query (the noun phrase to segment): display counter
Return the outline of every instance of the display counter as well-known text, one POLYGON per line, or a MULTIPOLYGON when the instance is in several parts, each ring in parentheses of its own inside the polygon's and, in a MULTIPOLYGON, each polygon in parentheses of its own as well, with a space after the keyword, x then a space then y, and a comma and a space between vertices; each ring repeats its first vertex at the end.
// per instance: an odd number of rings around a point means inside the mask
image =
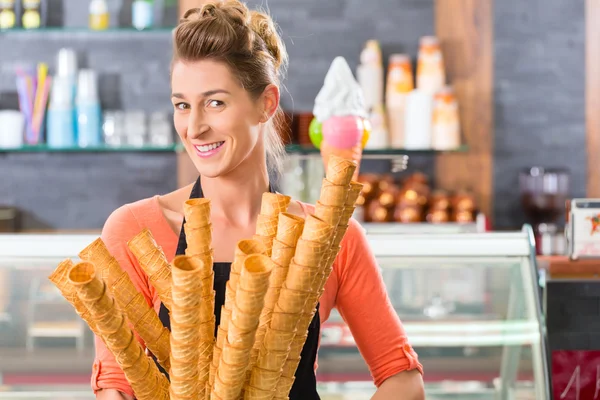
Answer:
MULTIPOLYGON (((427 399, 530 399, 540 400, 549 399, 549 383, 543 319, 540 305, 532 234, 529 228, 512 233, 473 233, 427 230, 428 233, 400 233, 367 225, 368 239, 379 261, 390 298, 424 367, 427 399)), ((98 236, 92 235, 0 235, 0 394, 0 398, 23 398, 24 391, 28 391, 26 398, 57 398, 90 399, 89 383, 93 354, 93 338, 87 328, 46 278, 61 260, 67 257, 76 258, 76 254, 98 236)), ((350 331, 334 309, 328 322, 323 325, 318 374, 319 390, 324 400, 342 399, 349 400, 369 399, 375 390, 369 372, 356 347, 350 331)))

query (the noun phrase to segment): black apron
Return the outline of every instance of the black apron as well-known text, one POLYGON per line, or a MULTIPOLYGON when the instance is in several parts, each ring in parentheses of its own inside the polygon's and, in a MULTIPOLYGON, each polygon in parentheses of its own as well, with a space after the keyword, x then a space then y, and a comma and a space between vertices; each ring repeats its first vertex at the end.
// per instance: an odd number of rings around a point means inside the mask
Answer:
MULTIPOLYGON (((301 360, 295 375, 295 380, 289 396, 289 400, 321 400, 316 390, 316 379, 314 368, 316 360, 320 330, 319 308, 317 304, 317 311, 310 325, 307 338, 301 354, 301 360)), ((215 315, 216 319, 215 336, 220 320, 221 308, 224 304, 225 300, 225 296, 226 284, 229 278, 231 263, 221 262, 216 262, 213 264, 214 276, 215 304, 215 315)), ((187 247, 186 237, 184 227, 185 219, 180 232, 176 255, 184 255, 187 247)), ((170 330, 170 321, 169 310, 161 303, 159 317, 163 325, 170 330)), ((204 198, 203 194, 199 177, 191 192, 190 198, 204 198)), ((168 373, 157 362, 157 365, 163 374, 168 377, 168 373)), ((272 192, 271 186, 269 189, 272 192)))

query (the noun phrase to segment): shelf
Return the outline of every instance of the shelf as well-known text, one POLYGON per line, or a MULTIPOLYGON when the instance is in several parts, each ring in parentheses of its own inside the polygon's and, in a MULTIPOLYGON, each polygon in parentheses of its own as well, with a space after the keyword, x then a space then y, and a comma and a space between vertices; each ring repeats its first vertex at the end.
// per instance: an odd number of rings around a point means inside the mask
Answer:
MULTIPOLYGON (((395 148, 377 149, 363 149, 363 156, 401 156, 405 155, 428 154, 454 153, 465 152, 468 150, 468 146, 464 145, 454 150, 443 151, 428 149, 419 150, 395 148)), ((320 154, 320 150, 312 146, 308 146, 295 144, 286 145, 286 151, 290 154, 300 154, 304 155, 315 154, 320 154)))
POLYGON ((59 34, 70 35, 75 34, 96 35, 125 34, 129 35, 162 34, 171 33, 174 27, 159 27, 140 30, 130 27, 116 27, 103 30, 93 30, 86 27, 43 27, 45 28, 31 29, 17 28, 0 30, 0 35, 32 35, 59 34))
POLYGON ((115 147, 105 146, 84 148, 78 147, 56 148, 50 148, 45 145, 39 145, 37 146, 27 146, 17 149, 0 149, 0 153, 89 153, 112 152, 173 152, 177 150, 177 145, 166 146, 162 147, 156 146, 151 146, 135 147, 131 146, 115 147))

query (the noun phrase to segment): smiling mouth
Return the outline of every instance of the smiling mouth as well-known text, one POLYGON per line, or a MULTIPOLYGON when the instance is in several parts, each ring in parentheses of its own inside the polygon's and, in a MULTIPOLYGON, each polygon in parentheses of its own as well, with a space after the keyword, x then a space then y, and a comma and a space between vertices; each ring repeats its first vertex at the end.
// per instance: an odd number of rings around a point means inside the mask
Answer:
POLYGON ((224 144, 224 141, 219 141, 221 142, 217 142, 206 145, 196 145, 194 146, 197 151, 201 153, 208 152, 216 149, 220 147, 224 144))

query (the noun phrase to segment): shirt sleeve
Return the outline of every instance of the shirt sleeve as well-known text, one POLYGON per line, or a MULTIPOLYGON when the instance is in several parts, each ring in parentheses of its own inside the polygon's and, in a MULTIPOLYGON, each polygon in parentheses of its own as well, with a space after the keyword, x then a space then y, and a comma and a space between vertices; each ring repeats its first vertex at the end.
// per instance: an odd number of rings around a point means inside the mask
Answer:
MULTIPOLYGON (((112 213, 107 220, 102 231, 101 237, 111 255, 117 260, 121 268, 127 272, 137 290, 143 295, 150 306, 152 299, 147 276, 141 268, 127 246, 127 242, 142 230, 138 222, 128 206, 123 206, 112 213)), ((122 370, 117 363, 114 356, 99 337, 95 337, 95 357, 92 371, 91 384, 94 393, 101 389, 114 389, 132 396, 135 395, 122 370)), ((145 347, 140 337, 136 334, 136 339, 145 347)))
POLYGON ((339 254, 336 260, 338 287, 336 302, 337 308, 350 330, 361 354, 369 368, 377 388, 388 378, 403 371, 418 369, 422 374, 423 370, 416 353, 409 343, 404 329, 390 301, 375 257, 369 247, 364 231, 356 221, 351 220, 339 254))

